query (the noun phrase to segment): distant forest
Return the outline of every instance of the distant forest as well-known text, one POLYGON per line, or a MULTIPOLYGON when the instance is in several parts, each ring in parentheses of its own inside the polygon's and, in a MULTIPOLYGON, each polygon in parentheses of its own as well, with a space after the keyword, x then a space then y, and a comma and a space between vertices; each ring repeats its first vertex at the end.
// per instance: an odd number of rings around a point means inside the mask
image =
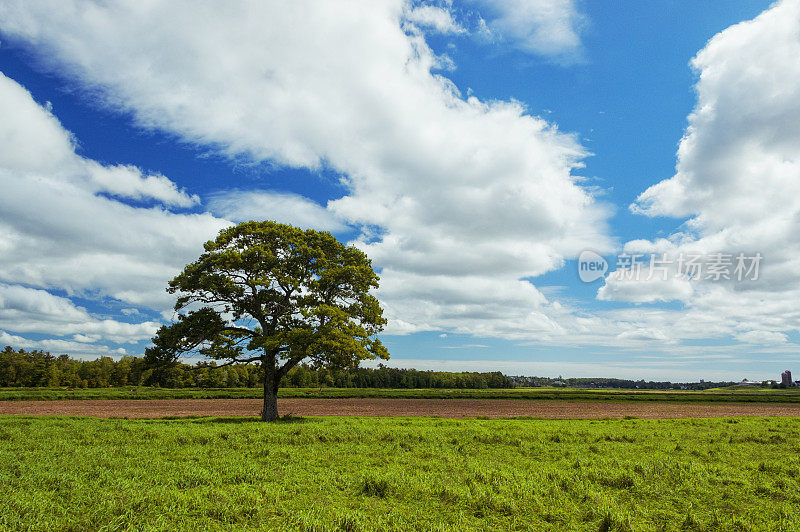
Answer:
MULTIPOLYGON (((197 387, 202 388, 259 387, 263 379, 260 368, 257 364, 237 364, 219 367, 214 363, 179 364, 164 368, 147 368, 143 358, 126 356, 117 360, 104 356, 91 361, 74 359, 66 355, 54 356, 47 352, 18 350, 7 346, 0 353, 0 387, 44 387, 63 386, 79 388, 93 388, 113 386, 157 386, 171 388, 197 387)), ((358 368, 349 370, 315 369, 302 365, 291 369, 281 382, 281 387, 395 388, 449 388, 453 389, 514 388, 514 383, 500 372, 445 372, 390 368, 381 365, 378 369, 358 368)))
MULTIPOLYGON (((0 353, 0 387, 54 387, 95 388, 113 386, 157 386, 169 388, 193 388, 258 387, 262 381, 260 367, 255 364, 237 364, 221 367, 212 362, 192 365, 181 363, 162 368, 150 368, 141 357, 124 356, 119 359, 103 356, 91 361, 75 359, 67 355, 55 356, 39 350, 28 351, 7 346, 0 353)), ((316 369, 303 365, 293 368, 282 380, 281 387, 391 388, 424 388, 471 389, 557 386, 589 388, 664 389, 705 389, 737 384, 730 382, 670 383, 607 378, 560 378, 508 376, 498 372, 447 372, 392 368, 381 365, 377 368, 335 369, 316 369)))
POLYGON ((656 381, 634 380, 614 378, 552 378, 542 377, 512 376, 508 378, 513 382, 515 387, 550 387, 593 388, 647 389, 656 390, 678 389, 695 390, 701 390, 736 385, 741 383, 724 381, 720 382, 704 381, 689 383, 675 383, 668 381, 656 381))

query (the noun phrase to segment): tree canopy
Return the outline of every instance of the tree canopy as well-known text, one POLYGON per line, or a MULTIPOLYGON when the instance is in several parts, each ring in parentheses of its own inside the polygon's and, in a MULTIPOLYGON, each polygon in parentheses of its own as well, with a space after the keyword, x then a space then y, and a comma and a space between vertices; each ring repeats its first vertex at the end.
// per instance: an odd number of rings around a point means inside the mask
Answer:
POLYGON ((205 252, 170 282, 167 291, 178 296, 176 304, 177 322, 161 327, 145 355, 150 364, 173 363, 186 353, 195 353, 224 364, 258 362, 264 371, 264 398, 263 421, 277 419, 277 393, 280 380, 291 368, 304 361, 312 367, 352 368, 364 359, 388 358, 388 351, 376 337, 386 323, 378 300, 369 291, 378 287, 379 278, 365 254, 353 246, 345 246, 329 233, 302 229, 270 221, 256 222, 250 221, 222 230, 216 239, 204 244, 205 252))

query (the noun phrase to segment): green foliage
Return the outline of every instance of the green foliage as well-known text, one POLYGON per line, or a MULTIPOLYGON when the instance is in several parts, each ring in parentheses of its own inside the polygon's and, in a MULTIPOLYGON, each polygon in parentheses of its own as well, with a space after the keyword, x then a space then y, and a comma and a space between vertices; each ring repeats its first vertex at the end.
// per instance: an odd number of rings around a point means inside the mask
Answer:
POLYGON ((510 378, 499 372, 455 372, 423 371, 411 369, 390 368, 381 365, 377 368, 355 368, 343 370, 322 368, 316 370, 310 367, 301 365, 288 372, 282 385, 297 387, 371 388, 429 388, 462 389, 511 388, 513 384, 510 378))
POLYGON ((125 357, 116 361, 109 357, 101 357, 93 361, 84 361, 72 359, 66 355, 54 356, 49 353, 37 350, 31 351, 17 350, 7 346, 0 352, 0 387, 41 387, 64 386, 80 388, 116 385, 122 386, 139 382, 145 369, 143 360, 130 357, 125 357))
MULTIPOLYGON (((0 354, 0 387, 55 387, 61 385, 77 388, 160 386, 171 388, 221 388, 254 387, 263 383, 263 374, 260 366, 245 363, 221 367, 214 362, 191 365, 177 363, 153 368, 147 366, 142 358, 127 356, 115 361, 109 357, 101 357, 93 361, 76 360, 64 355, 58 357, 39 351, 14 350, 7 346, 0 354)), ((509 388, 512 384, 511 380, 499 372, 440 372, 382 367, 376 368, 315 368, 302 364, 289 370, 280 381, 281 387, 394 388, 509 388)), ((15 391, 13 397, 90 398, 115 397, 125 399, 127 391, 94 392, 70 394, 63 391, 32 390, 28 392, 15 391)), ((135 390, 130 393, 138 399, 147 396, 147 390, 135 390)), ((247 397, 257 397, 261 392, 252 390, 247 397)), ((192 393, 175 392, 178 397, 191 396, 192 393)), ((0 388, 0 401, 6 395, 0 388)))
POLYGON ((0 417, 0 530, 357 530, 577 530, 590 531, 711 530, 796 531, 800 512, 800 418, 762 418, 675 420, 459 420, 431 418, 293 418, 262 426, 250 418, 166 420, 114 420, 32 417, 0 417))
POLYGON ((250 221, 222 230, 215 240, 206 242, 204 253, 169 283, 168 292, 178 295, 175 311, 185 311, 176 322, 159 330, 145 356, 150 365, 158 367, 174 363, 181 355, 192 352, 230 364, 238 362, 259 362, 264 373, 264 420, 277 419, 276 396, 280 381, 290 369, 305 360, 313 367, 353 368, 363 359, 388 358, 388 352, 376 336, 386 323, 377 299, 368 292, 378 286, 378 277, 365 254, 353 246, 344 246, 329 233, 302 229, 269 221, 259 222, 250 221))
MULTIPOLYGON (((0 387, 55 387, 88 388, 154 386, 161 385, 174 388, 193 387, 223 387, 256 386, 263 381, 260 368, 252 364, 240 364, 228 367, 218 367, 214 364, 200 363, 193 366, 178 364, 153 368, 147 366, 143 358, 126 356, 116 360, 106 356, 90 361, 73 359, 66 355, 53 356, 49 353, 38 351, 15 350, 8 346, 0 352, 0 387)), ((31 391, 30 395, 39 395, 40 391, 31 391)), ((19 392, 23 397, 26 392, 19 392)))
POLYGON ((384 479, 376 479, 371 477, 364 479, 360 491, 361 494, 380 498, 385 498, 389 495, 390 489, 390 485, 388 481, 384 479))
POLYGON ((286 371, 306 358, 315 366, 351 367, 364 358, 389 357, 386 351, 376 336, 386 322, 376 298, 368 292, 378 286, 378 278, 365 254, 354 247, 345 246, 328 233, 296 228, 288 225, 266 221, 244 223, 222 230, 216 239, 205 244, 205 252, 169 283, 168 292, 179 296, 174 310, 178 311, 201 306, 180 316, 177 322, 160 330, 146 356, 149 362, 171 362, 183 353, 196 351, 211 359, 231 361, 262 361, 266 356, 283 360, 286 371))

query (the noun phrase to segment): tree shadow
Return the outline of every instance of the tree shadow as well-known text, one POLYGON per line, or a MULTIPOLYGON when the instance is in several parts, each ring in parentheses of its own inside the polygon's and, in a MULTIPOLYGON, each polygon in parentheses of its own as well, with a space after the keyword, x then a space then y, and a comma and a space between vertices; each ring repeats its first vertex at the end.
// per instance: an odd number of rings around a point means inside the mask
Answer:
MULTIPOLYGON (((183 419, 194 424, 232 424, 263 423, 260 418, 256 416, 250 417, 240 417, 206 417, 162 418, 166 420, 173 419, 183 419)), ((274 423, 279 424, 319 423, 319 419, 296 416, 289 414, 279 417, 274 423)), ((268 425, 268 423, 263 424, 268 425)))

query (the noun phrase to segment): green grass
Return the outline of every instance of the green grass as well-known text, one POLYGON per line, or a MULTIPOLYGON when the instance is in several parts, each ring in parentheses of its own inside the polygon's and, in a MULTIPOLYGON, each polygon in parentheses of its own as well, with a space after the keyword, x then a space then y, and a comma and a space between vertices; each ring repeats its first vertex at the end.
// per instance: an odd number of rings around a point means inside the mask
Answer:
POLYGON ((88 418, 0 417, 0 530, 248 530, 265 529, 366 531, 371 530, 643 530, 797 530, 800 525, 800 418, 749 418, 702 420, 457 420, 430 418, 314 418, 263 424, 247 419, 107 420, 88 418))
MULTIPOLYGON (((379 389, 349 388, 281 388, 279 397, 350 398, 458 398, 483 399, 502 399, 620 401, 722 402, 800 402, 800 389, 717 389, 702 391, 547 388, 485 389, 379 389)), ((160 389, 144 387, 119 387, 115 388, 74 389, 60 388, 0 388, 0 400, 113 399, 262 398, 261 388, 181 389, 160 389)))

